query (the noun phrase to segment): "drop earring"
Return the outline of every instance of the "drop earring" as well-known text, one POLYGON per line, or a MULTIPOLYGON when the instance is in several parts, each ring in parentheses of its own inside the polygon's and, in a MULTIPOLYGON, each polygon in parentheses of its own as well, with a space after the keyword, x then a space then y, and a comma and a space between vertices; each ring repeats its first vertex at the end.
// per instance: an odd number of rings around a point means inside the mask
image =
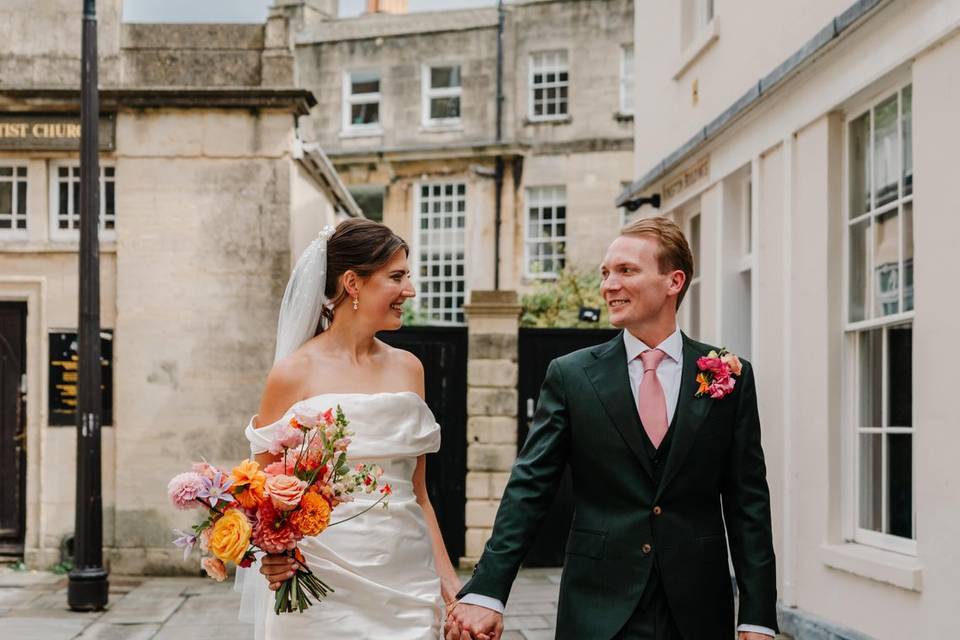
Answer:
POLYGON ((359 305, 359 300, 358 296, 355 296, 353 300, 353 310, 357 312, 359 305))

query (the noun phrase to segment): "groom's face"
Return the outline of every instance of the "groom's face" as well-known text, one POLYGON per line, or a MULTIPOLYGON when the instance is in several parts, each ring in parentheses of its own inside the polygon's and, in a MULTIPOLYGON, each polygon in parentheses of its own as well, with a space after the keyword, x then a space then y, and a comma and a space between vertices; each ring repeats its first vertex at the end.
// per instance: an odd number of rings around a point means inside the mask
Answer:
POLYGON ((658 320, 666 314, 675 313, 677 288, 675 273, 661 273, 658 265, 659 245, 655 239, 641 235, 621 235, 611 244, 601 265, 601 293, 608 307, 609 318, 612 325, 621 328, 643 325, 658 320))

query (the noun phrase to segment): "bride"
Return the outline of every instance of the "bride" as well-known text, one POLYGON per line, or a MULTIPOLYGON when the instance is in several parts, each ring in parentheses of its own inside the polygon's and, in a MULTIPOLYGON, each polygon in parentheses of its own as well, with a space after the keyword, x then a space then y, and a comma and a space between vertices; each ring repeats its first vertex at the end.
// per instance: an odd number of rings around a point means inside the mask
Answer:
MULTIPOLYGON (((290 419, 293 410, 304 405, 323 410, 341 405, 354 434, 349 450, 350 462, 375 462, 385 470, 382 480, 394 489, 386 509, 378 508, 298 543, 309 568, 336 591, 303 613, 273 614, 271 592, 295 570, 292 558, 269 554, 237 579, 244 593, 240 618, 255 622, 257 638, 293 640, 331 635, 373 639, 434 639, 441 636, 441 603, 452 603, 461 585, 448 556, 425 485, 425 455, 440 449, 440 428, 424 401, 423 367, 411 353, 391 347, 375 338, 376 332, 400 328, 403 302, 416 295, 410 280, 407 244, 383 224, 355 218, 325 229, 297 261, 281 305, 274 365, 267 378, 259 409, 245 432, 261 467, 278 459, 266 452, 272 430, 290 419)), ((332 520, 341 521, 365 509, 379 495, 375 493, 338 506, 332 520)))

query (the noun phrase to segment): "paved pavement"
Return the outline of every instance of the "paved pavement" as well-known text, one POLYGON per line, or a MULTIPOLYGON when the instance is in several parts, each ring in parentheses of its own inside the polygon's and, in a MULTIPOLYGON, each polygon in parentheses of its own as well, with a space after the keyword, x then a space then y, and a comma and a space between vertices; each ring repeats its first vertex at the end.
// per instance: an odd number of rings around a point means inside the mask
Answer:
MULTIPOLYGON (((0 639, 26 640, 252 640, 252 626, 237 621, 239 595, 232 591, 232 582, 217 583, 207 578, 155 578, 110 576, 110 603, 107 612, 91 613, 74 613, 66 605, 67 576, 35 571, 16 571, 0 567, 0 639)), ((505 621, 504 640, 544 640, 553 638, 559 585, 559 570, 522 570, 511 594, 505 621)))

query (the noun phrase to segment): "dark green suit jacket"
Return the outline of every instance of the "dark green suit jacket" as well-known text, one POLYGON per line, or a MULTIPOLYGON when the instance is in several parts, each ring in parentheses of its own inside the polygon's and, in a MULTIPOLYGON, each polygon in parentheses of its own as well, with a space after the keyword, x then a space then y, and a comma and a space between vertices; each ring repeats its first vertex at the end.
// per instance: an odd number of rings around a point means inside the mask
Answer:
POLYGON ((638 605, 656 557, 661 583, 677 625, 686 640, 732 640, 735 625, 727 549, 728 541, 739 591, 739 622, 777 629, 775 562, 772 541, 769 497, 752 367, 745 361, 733 392, 721 399, 696 396, 697 359, 714 348, 683 336, 682 380, 670 447, 660 483, 656 484, 630 384, 622 334, 604 345, 578 351, 553 361, 548 368, 531 431, 516 462, 497 514, 493 531, 473 575, 460 594, 475 593, 507 601, 513 581, 551 503, 566 464, 572 470, 575 514, 569 535, 560 592, 556 638, 576 640, 609 640, 619 631, 638 605))

